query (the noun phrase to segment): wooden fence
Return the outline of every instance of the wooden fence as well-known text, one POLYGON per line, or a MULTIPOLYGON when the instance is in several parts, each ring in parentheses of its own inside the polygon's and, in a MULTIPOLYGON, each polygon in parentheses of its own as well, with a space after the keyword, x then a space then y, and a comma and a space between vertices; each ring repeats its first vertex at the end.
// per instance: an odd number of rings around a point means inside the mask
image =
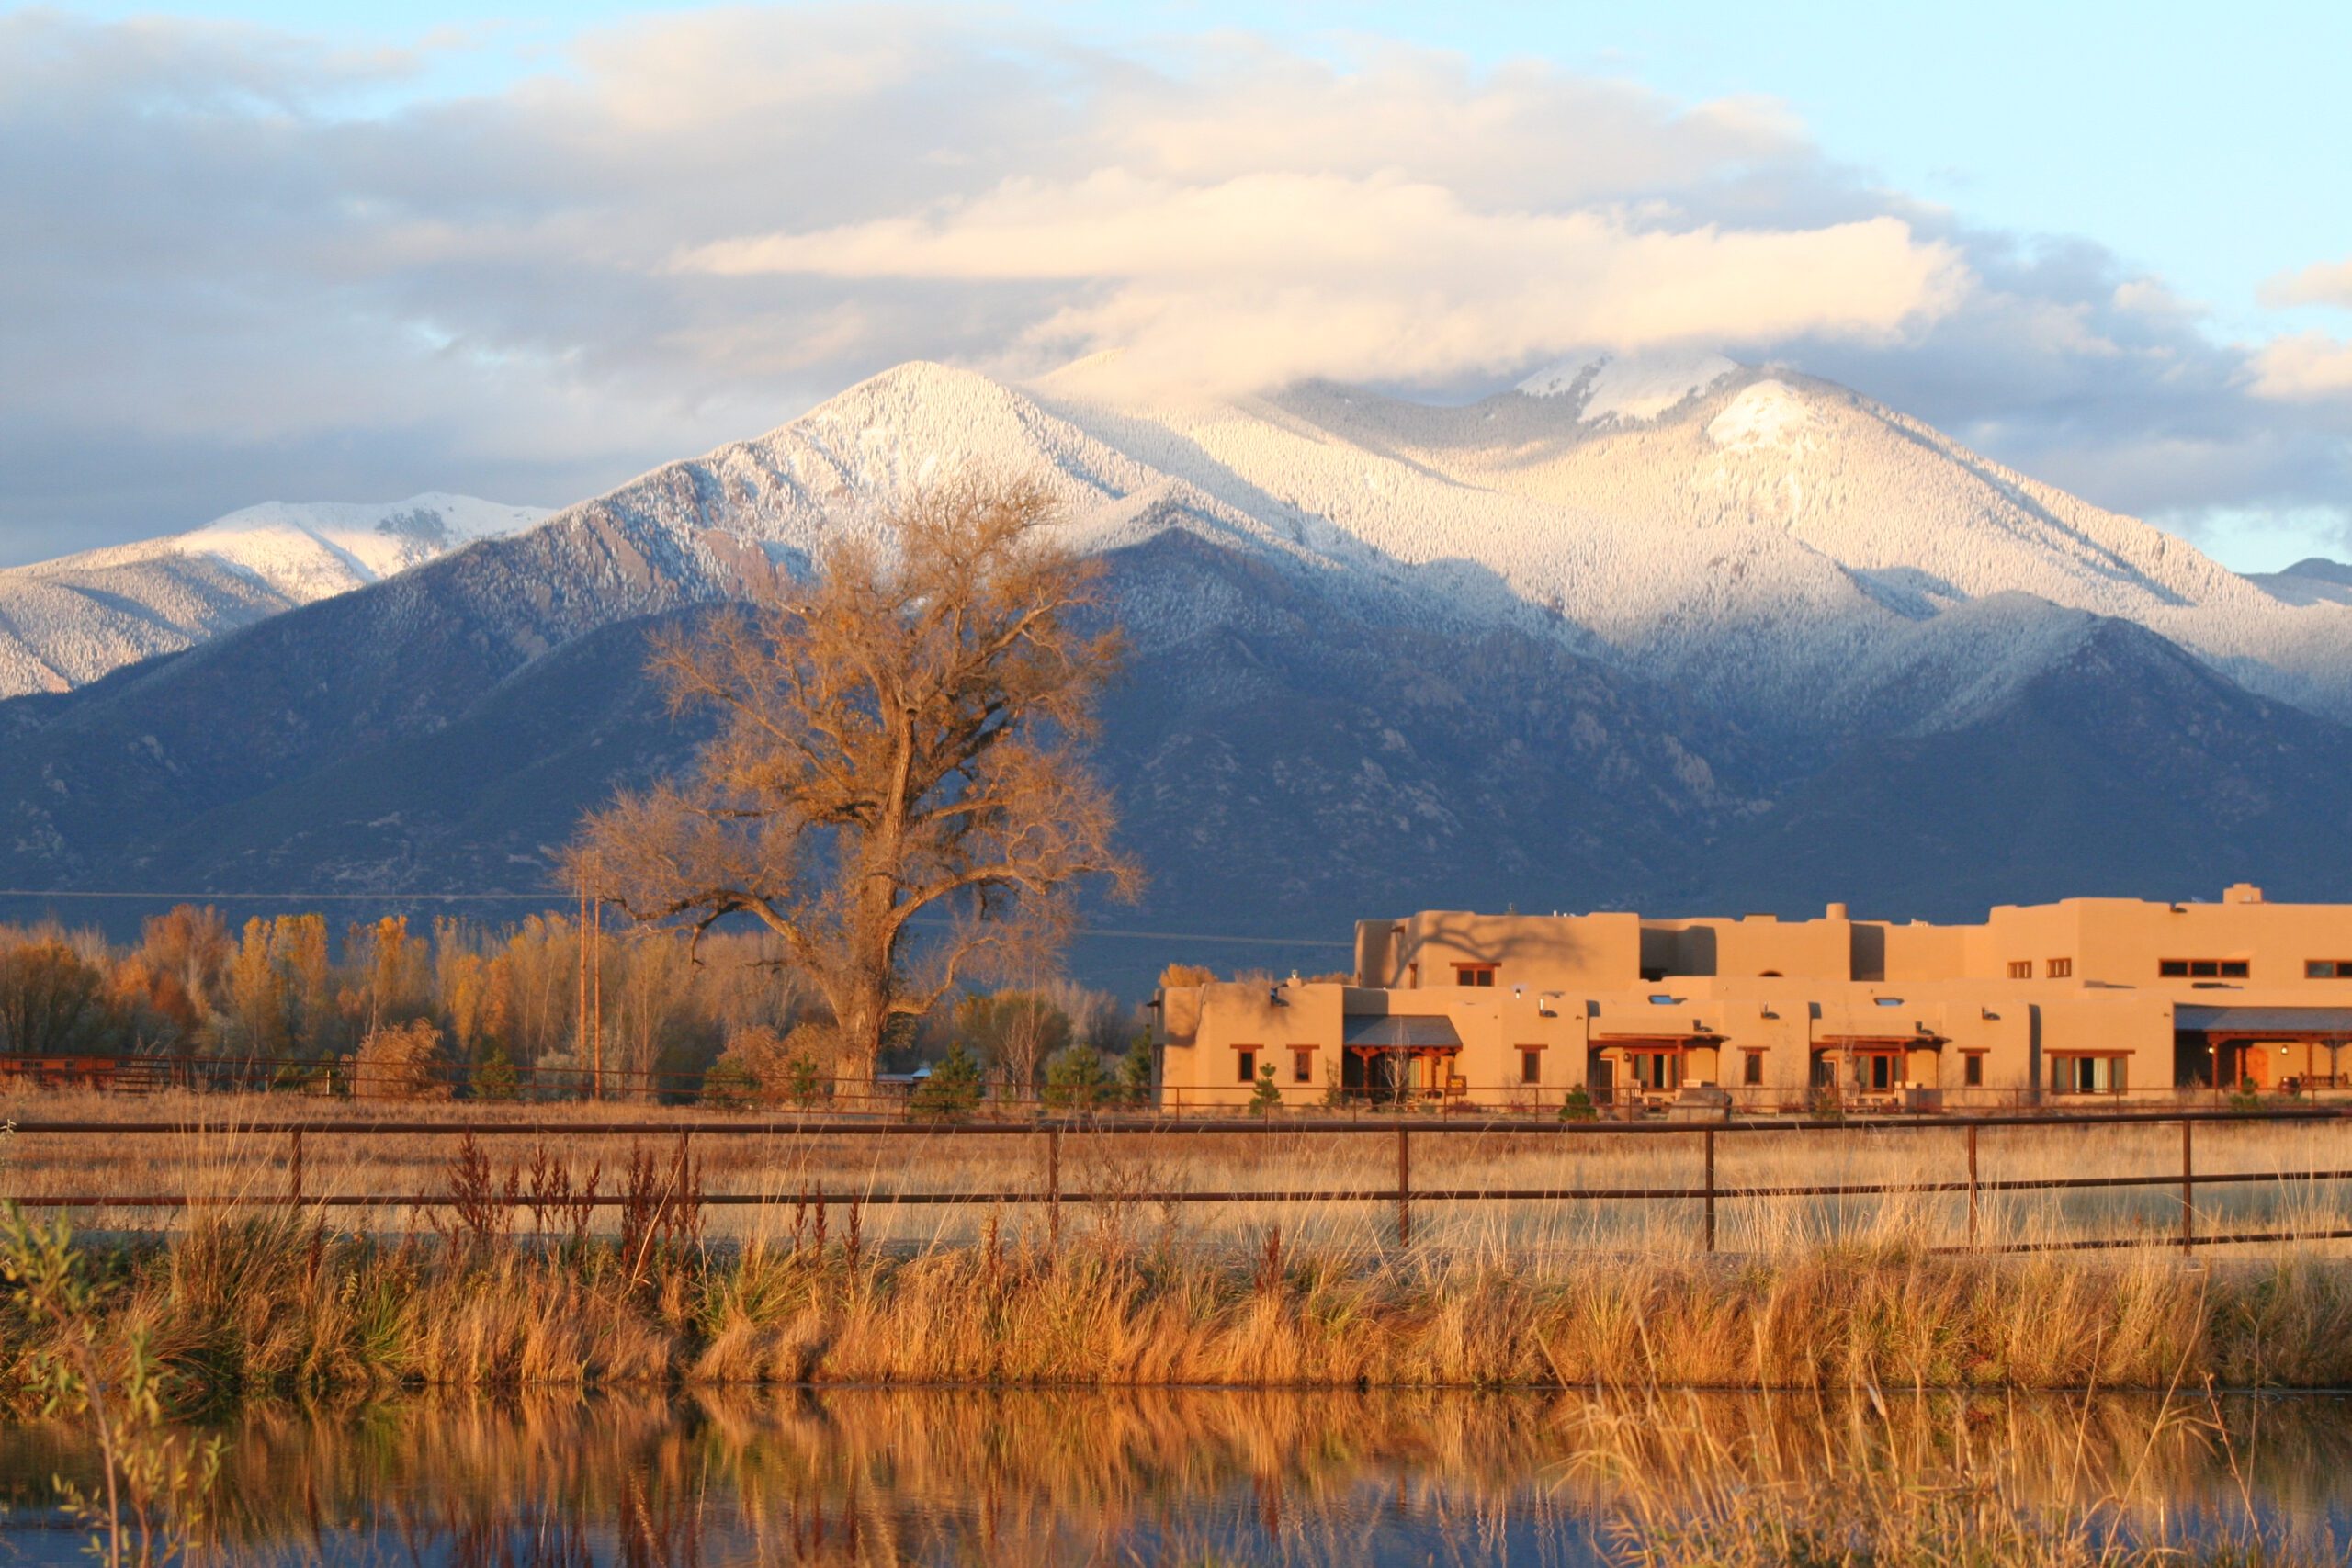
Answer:
MULTIPOLYGON (((281 1191, 220 1196, 96 1190, 0 1197, 0 1201, 51 1210, 181 1210, 211 1206, 444 1210, 458 1201, 457 1192, 324 1192, 305 1189, 305 1139, 401 1136, 458 1140, 655 1138, 674 1142, 675 1168, 684 1170, 697 1140, 764 1138, 1032 1139, 1039 1178, 1034 1185, 987 1190, 945 1190, 910 1186, 828 1194, 821 1190, 698 1193, 702 1205, 1035 1205, 1057 1237, 1063 1208, 1100 1202, 1270 1205, 1360 1203, 1393 1208, 1396 1244, 1411 1245, 1417 1208, 1456 1203, 1695 1203, 1701 1249, 1717 1251, 1719 1210, 1729 1202, 1936 1195, 1965 1197, 1965 1233, 1933 1252, 2022 1252, 2174 1247, 2187 1254, 2202 1247, 2352 1239, 2352 1228, 2243 1230, 2199 1228, 2198 1197, 2200 1188, 2352 1182, 2352 1168, 2199 1171, 2195 1156, 2199 1127, 2352 1123, 2352 1112, 2303 1107, 2257 1116, 2201 1111, 1976 1117, 1957 1124, 1913 1118, 1692 1124, 1450 1118, 1395 1119, 1381 1126, 1341 1121, 1091 1117, 909 1125, 821 1117, 561 1122, 473 1120, 285 1120, 236 1124, 239 1139, 285 1139, 287 1183, 281 1191), (1074 1189, 1065 1181, 1064 1141, 1132 1134, 1184 1138, 1346 1137, 1393 1141, 1394 1186, 1249 1190, 1180 1189, 1108 1193, 1074 1189), (1634 1137, 1696 1142, 1702 1176, 1697 1185, 1540 1188, 1419 1186, 1414 1177, 1414 1151, 1428 1141, 1498 1135, 1581 1140, 1634 1137), (1901 1181, 1741 1185, 1718 1180, 1716 1151, 1724 1141, 1802 1132, 1844 1137, 1933 1131, 1963 1133, 1964 1168, 1901 1181), (2178 1165, 2130 1174, 2006 1178, 1981 1169, 1980 1134, 1988 1129, 2030 1127, 2057 1138, 2078 1129, 2125 1125, 2179 1128, 2178 1165), (1981 1234, 1984 1200, 1997 1193, 2165 1189, 2177 1192, 2177 1230, 2060 1239, 1988 1240, 1981 1234)), ((159 1121, 18 1120, 7 1126, 10 1138, 107 1141, 224 1131, 159 1121)), ((631 1200, 616 1192, 576 1199, 592 1208, 620 1208, 631 1200)), ((521 1208, 534 1201, 508 1190, 471 1200, 521 1208)))

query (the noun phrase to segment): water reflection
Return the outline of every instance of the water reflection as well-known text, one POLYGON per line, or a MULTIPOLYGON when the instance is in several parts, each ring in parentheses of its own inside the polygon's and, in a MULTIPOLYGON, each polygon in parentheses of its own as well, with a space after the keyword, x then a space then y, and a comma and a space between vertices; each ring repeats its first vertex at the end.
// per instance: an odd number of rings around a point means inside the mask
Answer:
MULTIPOLYGON (((468 1565, 1001 1563, 1591 1563, 1634 1475, 1660 1489, 1701 1485, 1727 1464, 1808 1473, 1872 1455, 1902 1472, 1961 1460, 2007 1464, 2040 1500, 2119 1498, 2134 1517, 2169 1528, 2238 1516, 2244 1506, 2312 1543, 2352 1537, 2352 1401, 2332 1396, 2232 1397, 2211 1405, 2140 1396, 1838 1398, 1713 1394, 1633 1401, 1580 1394, 827 1389, 752 1396, 414 1398, 338 1410, 257 1405, 219 1427, 226 1446, 210 1562, 468 1565)), ((48 1506, 52 1475, 95 1480, 88 1450, 68 1428, 26 1424, 0 1429, 0 1547, 28 1562, 74 1562, 80 1542, 48 1506)))

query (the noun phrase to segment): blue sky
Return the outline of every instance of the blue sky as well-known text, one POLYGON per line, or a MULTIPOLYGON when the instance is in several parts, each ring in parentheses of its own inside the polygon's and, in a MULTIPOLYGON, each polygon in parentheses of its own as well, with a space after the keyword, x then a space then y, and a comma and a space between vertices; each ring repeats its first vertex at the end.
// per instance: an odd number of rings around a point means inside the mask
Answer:
MULTIPOLYGON (((1792 296, 1747 321, 1670 321, 1658 333, 1713 332, 1736 354, 1785 356, 1916 412, 2031 473, 2178 528, 2241 568, 2346 548, 2352 412, 2352 6, 1084 5, 713 13, 684 6, 217 4, 0 10, 0 107, 15 118, 0 176, 58 243, 34 277, 38 326, 0 332, 0 369, 54 394, 18 412, 37 452, 1 451, 0 563, 187 524, 247 500, 449 487, 557 503, 653 461, 770 425, 853 378, 914 352, 987 364, 1135 331, 1190 338, 1238 292, 1134 264, 1117 236, 1068 226, 1108 171, 1137 232, 1155 201, 1196 202, 1252 234, 1251 180, 1406 179, 1501 245, 1583 244, 1576 219, 1674 235, 1770 233, 1868 280, 1852 310, 1792 296), (1311 138, 1377 139, 1384 103, 1477 145, 1396 151, 1388 167, 1340 168, 1311 138), (1100 276, 1013 276, 986 246, 1023 231, 1111 256, 1100 276), (815 235, 877 258, 856 276, 806 262, 815 235), (1259 142, 1255 167, 1186 112, 1193 99, 1259 142), (789 164, 819 143, 840 179, 789 164), (1038 189, 1072 198, 1041 218, 1038 189)), ((1457 359, 1368 366, 1294 344, 1246 374, 1342 373, 1453 392, 1510 374, 1514 345, 1467 316, 1457 359)), ((1531 360, 1579 324, 1572 312, 1529 335, 1531 360)), ((1333 322, 1378 316, 1370 288, 1332 306, 1333 322)), ((1396 289, 1429 296, 1415 257, 1391 257, 1396 289)), ((1721 246, 1689 265, 1752 267, 1753 254, 1721 246)), ((1601 278, 1622 264, 1605 245, 1574 261, 1601 278)))

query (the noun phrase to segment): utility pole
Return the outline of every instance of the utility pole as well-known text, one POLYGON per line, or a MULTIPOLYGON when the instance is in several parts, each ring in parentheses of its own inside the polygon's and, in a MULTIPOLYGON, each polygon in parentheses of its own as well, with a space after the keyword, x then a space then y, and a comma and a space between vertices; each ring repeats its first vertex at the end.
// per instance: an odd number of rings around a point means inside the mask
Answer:
POLYGON ((578 886, 578 908, 575 925, 577 972, 574 1063, 584 1066, 588 1059, 589 1005, 587 926, 588 913, 588 897, 584 883, 578 886))
POLYGON ((604 1097, 601 964, 602 948, 602 899, 598 897, 593 900, 593 934, 591 949, 591 978, 593 1004, 593 1072, 594 1099, 601 1102, 604 1097))

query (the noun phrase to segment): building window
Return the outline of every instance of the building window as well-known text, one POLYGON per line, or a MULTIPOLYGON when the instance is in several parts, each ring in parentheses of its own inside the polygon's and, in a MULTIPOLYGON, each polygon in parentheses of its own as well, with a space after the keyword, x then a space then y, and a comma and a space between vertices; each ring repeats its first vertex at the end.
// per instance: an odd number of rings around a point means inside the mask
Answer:
POLYGON ((1299 1084, 1311 1084, 1314 1051, 1312 1046, 1295 1046, 1292 1048, 1293 1065, 1293 1081, 1299 1084))
POLYGON ((2305 963, 2306 978, 2329 979, 2333 978, 2352 979, 2352 960, 2340 959, 2336 960, 2310 960, 2305 963))
POLYGON ((1455 964, 1456 986, 1492 987, 1496 982, 1497 966, 1492 964, 1455 964))
POLYGON ((1765 1055, 1761 1050, 1748 1049, 1744 1052, 1742 1082, 1746 1086, 1754 1087, 1762 1085, 1764 1081, 1763 1067, 1765 1055))
POLYGON ((2010 961, 2007 965, 2008 977, 2012 979, 2029 979, 2032 977, 2032 962, 2029 960, 2010 961))
POLYGON ((2086 1055, 2054 1055, 2052 1065, 2052 1090, 2058 1094, 2121 1094, 2125 1089, 2127 1055, 2120 1054, 2086 1055))
POLYGON ((1870 1050, 1855 1052, 1854 1057, 1856 1087, 1867 1091, 1888 1091, 1900 1088, 1903 1082, 1905 1052, 1870 1050))
POLYGON ((2046 962, 2046 974, 2049 978, 2067 978, 2072 976, 2072 959, 2068 958, 2052 958, 2046 962))
POLYGON ((2250 966, 2248 960, 2189 959, 2165 959, 2159 962, 2159 976, 2168 978, 2248 978, 2250 966))
POLYGON ((1980 1051, 1973 1051, 1962 1054, 1963 1083, 1965 1087, 1982 1087, 1984 1082, 1984 1053, 1980 1051))
POLYGON ((1244 1083, 1255 1082, 1257 1075, 1256 1062, 1257 1049, 1253 1045, 1237 1048, 1237 1081, 1244 1083))
POLYGON ((1632 1051, 1627 1054, 1629 1076, 1634 1085, 1640 1089, 1656 1092, 1670 1092, 1679 1089, 1682 1078, 1682 1053, 1679 1051, 1632 1051))
POLYGON ((1533 1085, 1541 1083, 1542 1047, 1521 1046, 1519 1051, 1520 1060, 1520 1081, 1525 1085, 1533 1085))

